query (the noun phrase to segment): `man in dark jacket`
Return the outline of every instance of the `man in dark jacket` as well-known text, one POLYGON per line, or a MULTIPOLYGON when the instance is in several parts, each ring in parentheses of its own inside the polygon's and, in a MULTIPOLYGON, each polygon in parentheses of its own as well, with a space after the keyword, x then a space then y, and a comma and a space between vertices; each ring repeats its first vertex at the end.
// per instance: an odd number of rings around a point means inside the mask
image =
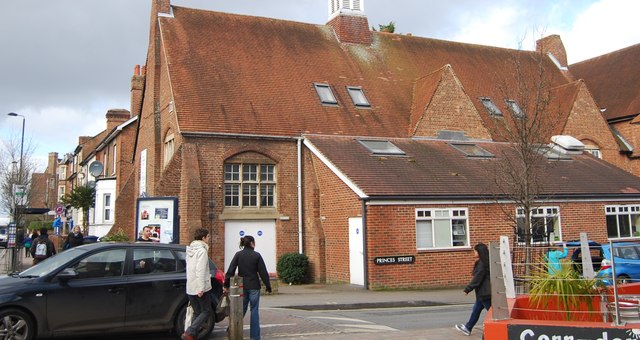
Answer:
POLYGON ((40 235, 32 241, 32 244, 30 249, 33 260, 34 265, 45 259, 50 257, 56 254, 56 250, 54 244, 49 238, 47 232, 48 232, 47 228, 40 228, 40 235))

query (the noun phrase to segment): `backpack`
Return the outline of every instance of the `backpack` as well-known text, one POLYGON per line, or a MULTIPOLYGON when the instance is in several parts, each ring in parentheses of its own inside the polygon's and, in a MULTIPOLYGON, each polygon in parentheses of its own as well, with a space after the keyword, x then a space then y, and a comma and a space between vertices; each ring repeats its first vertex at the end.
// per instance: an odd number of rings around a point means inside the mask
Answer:
POLYGON ((34 258, 39 259, 46 259, 47 257, 47 251, 48 249, 47 240, 39 237, 35 244, 35 249, 34 258))

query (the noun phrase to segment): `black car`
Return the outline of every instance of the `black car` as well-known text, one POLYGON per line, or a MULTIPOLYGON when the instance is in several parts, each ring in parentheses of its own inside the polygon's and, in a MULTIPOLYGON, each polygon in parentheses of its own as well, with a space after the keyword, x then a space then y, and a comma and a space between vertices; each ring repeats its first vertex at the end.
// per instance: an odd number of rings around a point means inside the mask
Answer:
MULTIPOLYGON (((22 272, 0 277, 0 339, 32 339, 46 337, 85 336, 91 334, 100 334, 169 331, 182 335, 188 300, 186 294, 186 246, 155 243, 95 243, 68 249, 22 272)), ((212 306, 214 311, 222 292, 222 272, 210 261, 211 282, 213 287, 212 306)), ((214 312, 198 335, 202 339, 211 332, 218 317, 214 312)))

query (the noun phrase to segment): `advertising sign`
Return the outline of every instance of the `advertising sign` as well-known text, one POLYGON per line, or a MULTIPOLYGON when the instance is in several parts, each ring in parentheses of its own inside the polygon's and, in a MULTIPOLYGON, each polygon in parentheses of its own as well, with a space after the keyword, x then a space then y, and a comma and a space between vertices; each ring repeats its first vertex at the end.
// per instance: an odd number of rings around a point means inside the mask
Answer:
POLYGON ((137 202, 136 217, 136 240, 141 237, 144 228, 149 228, 151 232, 150 238, 153 242, 170 243, 179 243, 179 232, 178 197, 147 197, 145 198, 138 198, 137 202))

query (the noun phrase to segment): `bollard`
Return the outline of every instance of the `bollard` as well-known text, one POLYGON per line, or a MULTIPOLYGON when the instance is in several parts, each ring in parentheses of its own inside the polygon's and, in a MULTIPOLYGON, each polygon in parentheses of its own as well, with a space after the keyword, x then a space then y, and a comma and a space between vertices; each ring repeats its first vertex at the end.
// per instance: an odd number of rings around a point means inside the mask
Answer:
POLYGON ((228 338, 234 340, 243 340, 243 288, 241 282, 242 282, 242 278, 238 276, 231 277, 231 282, 229 294, 230 303, 229 324, 228 338))

